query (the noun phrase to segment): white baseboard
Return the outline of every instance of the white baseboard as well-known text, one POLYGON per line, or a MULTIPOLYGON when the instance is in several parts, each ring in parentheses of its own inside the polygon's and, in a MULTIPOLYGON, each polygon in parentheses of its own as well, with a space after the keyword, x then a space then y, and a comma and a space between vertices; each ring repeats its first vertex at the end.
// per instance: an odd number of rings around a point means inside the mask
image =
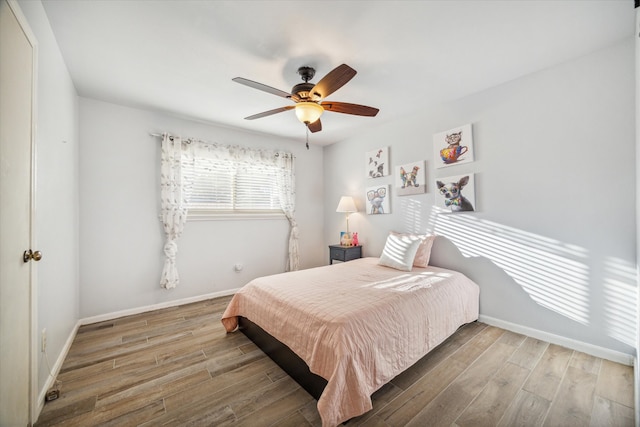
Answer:
POLYGON ((235 294, 239 288, 222 291, 176 300, 169 301, 161 303, 129 309, 85 318, 79 320, 80 324, 85 325, 110 320, 122 317, 146 312, 160 309, 182 305, 214 298, 235 294))
POLYGON ((52 370, 38 396, 38 406, 36 412, 38 418, 45 404, 45 396, 48 390, 55 385, 55 381, 60 371, 64 361, 70 349, 78 330, 81 325, 80 321, 77 321, 55 362, 51 368, 52 370))
POLYGON ((561 336, 524 326, 505 321, 480 314, 479 321, 484 323, 514 332, 519 333, 538 339, 597 357, 630 366, 634 366, 634 356, 629 354, 613 350, 561 336))
POLYGON ((634 404, 635 422, 636 427, 640 426, 640 367, 638 364, 639 360, 637 356, 634 360, 634 392, 635 390, 634 398, 635 406, 634 404))

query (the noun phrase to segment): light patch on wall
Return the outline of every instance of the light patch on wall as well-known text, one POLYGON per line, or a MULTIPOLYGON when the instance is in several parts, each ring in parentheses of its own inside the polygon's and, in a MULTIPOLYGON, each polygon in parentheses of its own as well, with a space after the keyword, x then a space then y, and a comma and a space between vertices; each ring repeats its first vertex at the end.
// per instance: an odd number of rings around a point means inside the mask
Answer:
POLYGON ((637 318, 636 308, 637 290, 637 279, 635 266, 630 262, 613 257, 606 257, 604 263, 604 296, 605 302, 604 304, 606 328, 608 335, 622 342, 635 347, 637 318))
POLYGON ((423 223, 423 219, 422 204, 421 200, 413 198, 401 198, 399 201, 400 209, 400 213, 403 217, 404 227, 402 229, 412 233, 424 233, 425 227, 427 227, 423 223))
POLYGON ((451 274, 447 273, 424 272, 417 275, 405 274, 388 279, 368 284, 363 285, 363 287, 371 287, 377 289, 384 289, 399 292, 412 292, 431 287, 435 283, 442 281, 452 276, 451 274))
POLYGON ((480 256, 488 258, 513 278, 529 295, 538 304, 585 325, 589 325, 589 268, 584 261, 589 254, 585 249, 532 233, 477 218, 471 215, 451 214, 446 210, 434 206, 429 219, 431 230, 436 234, 447 237, 455 244, 464 256, 480 256))

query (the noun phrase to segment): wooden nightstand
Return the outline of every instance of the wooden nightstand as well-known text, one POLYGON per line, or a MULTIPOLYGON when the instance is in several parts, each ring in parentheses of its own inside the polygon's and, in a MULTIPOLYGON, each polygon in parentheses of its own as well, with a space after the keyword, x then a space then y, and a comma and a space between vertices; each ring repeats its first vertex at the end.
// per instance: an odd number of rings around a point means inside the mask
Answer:
POLYGON ((345 262, 362 257, 362 245, 353 246, 329 245, 330 253, 330 264, 332 264, 334 260, 337 260, 345 262))

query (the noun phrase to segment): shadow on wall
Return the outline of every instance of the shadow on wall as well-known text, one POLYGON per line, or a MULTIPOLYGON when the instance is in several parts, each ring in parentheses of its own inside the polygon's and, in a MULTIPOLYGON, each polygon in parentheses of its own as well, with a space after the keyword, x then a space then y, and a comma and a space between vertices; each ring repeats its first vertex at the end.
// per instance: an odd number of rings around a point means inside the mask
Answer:
POLYGON ((618 341, 630 346, 635 345, 636 305, 635 267, 626 261, 611 257, 602 260, 602 278, 598 278, 589 268, 600 261, 591 259, 588 251, 584 248, 478 218, 474 215, 454 214, 434 206, 429 217, 428 231, 438 235, 432 256, 433 265, 461 271, 481 286, 481 312, 485 315, 514 323, 542 329, 541 325, 556 331, 559 326, 553 316, 540 317, 540 312, 528 310, 521 291, 538 305, 591 330, 597 330, 618 341), (520 287, 509 286, 515 283, 520 287))

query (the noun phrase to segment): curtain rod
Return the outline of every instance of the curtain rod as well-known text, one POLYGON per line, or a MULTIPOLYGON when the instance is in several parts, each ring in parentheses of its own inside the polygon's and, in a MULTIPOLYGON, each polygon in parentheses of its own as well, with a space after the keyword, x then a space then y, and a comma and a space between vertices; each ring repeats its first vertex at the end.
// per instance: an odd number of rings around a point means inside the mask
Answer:
MULTIPOLYGON (((189 138, 182 140, 188 144, 190 144, 193 142, 199 142, 207 144, 217 144, 206 141, 198 139, 190 138, 189 138)), ((163 138, 164 136, 163 134, 153 133, 149 132, 149 135, 153 137, 158 137, 163 138)), ((294 158, 296 157, 291 153, 286 153, 294 158)), ((174 137, 170 134, 167 134, 171 137, 174 137)), ((276 153, 276 156, 278 156, 278 153, 276 153)))
MULTIPOLYGON (((210 143, 210 142, 198 139, 192 138, 185 138, 187 139, 183 139, 183 142, 190 144, 193 142, 210 143)), ((152 133, 150 131, 149 135, 153 137, 157 137, 162 138, 164 137, 164 134, 152 133)), ((168 132, 169 137, 172 138, 174 136, 169 133, 168 132)))

